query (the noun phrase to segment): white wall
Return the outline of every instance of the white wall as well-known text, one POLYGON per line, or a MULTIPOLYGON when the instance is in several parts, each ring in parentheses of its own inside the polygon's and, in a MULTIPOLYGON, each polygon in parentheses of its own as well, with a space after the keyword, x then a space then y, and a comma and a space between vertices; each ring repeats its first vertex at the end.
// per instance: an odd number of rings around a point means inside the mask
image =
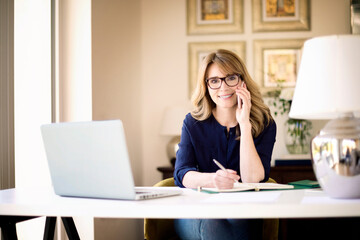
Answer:
MULTIPOLYGON (((141 109, 142 102, 141 55, 141 49, 140 44, 141 40, 140 23, 141 19, 140 0, 92 0, 92 90, 93 103, 92 107, 94 120, 115 119, 121 119, 124 124, 127 143, 136 185, 142 185, 142 163, 141 120, 143 116, 141 109)), ((143 219, 95 219, 94 229, 95 239, 143 239, 143 219)))
MULTIPOLYGON (((40 124, 51 123, 51 77, 50 52, 51 48, 50 43, 50 2, 47 0, 35 0, 31 2, 24 0, 16 0, 14 3, 14 117, 15 159, 15 188, 34 187, 51 187, 51 182, 41 136, 40 133, 40 124)), ((42 237, 45 218, 28 221, 17 225, 19 239, 38 239, 42 237)))
POLYGON ((28 1, 16 0, 14 7, 15 12, 14 27, 14 73, 15 143, 15 169, 16 173, 15 180, 16 187, 41 186, 51 186, 43 145, 40 133, 40 125, 51 122, 51 103, 50 46, 50 5, 48 1, 44 0, 37 0, 30 4, 28 1), (27 20, 31 18, 32 22, 27 20))
MULTIPOLYGON (((158 135, 163 112, 166 106, 186 103, 188 94, 188 58, 187 43, 192 42, 223 41, 246 41, 246 63, 252 77, 254 72, 253 41, 259 39, 270 39, 309 38, 322 35, 350 33, 350 0, 311 0, 311 31, 293 32, 283 32, 253 33, 251 25, 252 14, 251 5, 251 0, 244 0, 244 34, 239 34, 190 36, 186 36, 186 1, 172 0, 143 0, 141 8, 142 60, 142 89, 143 93, 142 104, 142 134, 143 184, 152 185, 161 179, 161 175, 155 167, 170 165, 166 155, 165 147, 169 138, 158 135)), ((274 151, 274 157, 280 156, 286 153, 282 132, 279 131, 274 151)), ((283 125, 284 119, 277 119, 278 129, 283 125)), ((315 123, 315 130, 324 123, 315 123)))
POLYGON ((167 0, 145 1, 142 1, 142 17, 141 25, 142 41, 141 45, 142 49, 142 89, 143 93, 142 104, 142 108, 143 116, 142 120, 143 164, 143 185, 152 185, 161 179, 160 174, 155 167, 171 165, 166 154, 166 144, 171 138, 160 136, 160 128, 164 110, 167 106, 183 104, 188 100, 188 75, 187 58, 186 15, 186 10, 185 1, 167 0))
MULTIPOLYGON (((91 0, 79 0, 75 1, 69 0, 62 0, 58 2, 59 13, 58 18, 58 48, 59 52, 58 59, 58 84, 59 88, 58 90, 59 96, 57 96, 59 109, 57 118, 60 122, 75 121, 92 121, 92 62, 91 57, 92 53, 91 45, 92 41, 91 36, 91 0)), ((78 232, 81 239, 94 239, 94 220, 90 217, 74 217, 75 224, 77 225, 78 232)), ((60 221, 57 221, 58 238, 64 239, 65 235, 64 229, 61 228, 62 225, 60 221)))
POLYGON ((141 151, 142 153, 141 130, 141 120, 143 116, 141 109, 142 102, 141 55, 141 49, 140 44, 141 40, 140 23, 141 16, 140 7, 140 0, 125 1, 113 0, 92 0, 92 74, 93 120, 115 119, 118 118, 123 121, 133 170, 135 177, 135 184, 140 185, 142 181, 142 170, 141 151))
POLYGON ((75 1, 67 0, 59 1, 59 19, 58 23, 59 31, 59 90, 59 117, 60 122, 73 121, 88 121, 92 119, 92 63, 91 58, 92 54, 91 49, 91 0, 79 0, 75 1))

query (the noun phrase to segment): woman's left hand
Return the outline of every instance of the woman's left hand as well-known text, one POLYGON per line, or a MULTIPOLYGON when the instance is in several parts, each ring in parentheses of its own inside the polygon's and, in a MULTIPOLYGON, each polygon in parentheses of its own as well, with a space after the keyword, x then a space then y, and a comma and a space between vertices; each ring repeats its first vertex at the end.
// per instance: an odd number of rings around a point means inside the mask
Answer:
POLYGON ((251 95, 249 91, 247 90, 246 85, 244 82, 241 86, 237 87, 236 92, 238 99, 240 99, 240 101, 238 101, 238 106, 236 112, 236 118, 240 125, 243 123, 249 123, 251 106, 251 95))

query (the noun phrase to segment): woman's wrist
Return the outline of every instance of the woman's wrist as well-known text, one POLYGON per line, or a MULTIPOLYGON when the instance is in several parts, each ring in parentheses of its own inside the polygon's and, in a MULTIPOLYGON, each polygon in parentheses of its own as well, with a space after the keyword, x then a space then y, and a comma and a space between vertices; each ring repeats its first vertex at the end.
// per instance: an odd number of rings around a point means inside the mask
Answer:
POLYGON ((251 121, 245 121, 247 122, 243 122, 239 123, 240 128, 241 132, 250 131, 251 133, 252 126, 250 122, 251 121))

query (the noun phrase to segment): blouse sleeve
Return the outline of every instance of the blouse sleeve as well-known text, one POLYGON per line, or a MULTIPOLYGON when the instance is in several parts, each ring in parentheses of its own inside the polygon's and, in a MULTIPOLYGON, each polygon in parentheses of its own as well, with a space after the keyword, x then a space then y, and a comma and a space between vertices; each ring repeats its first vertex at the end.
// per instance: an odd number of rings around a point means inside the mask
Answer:
POLYGON ((182 183, 183 178, 185 174, 189 171, 197 171, 197 164, 195 158, 195 153, 194 148, 192 143, 191 134, 188 127, 187 123, 187 119, 186 117, 183 124, 181 136, 181 140, 179 144, 179 148, 176 154, 176 158, 174 174, 175 184, 180 187, 185 187, 182 183))
POLYGON ((274 144, 276 140, 276 123, 272 120, 270 123, 263 131, 258 137, 256 137, 254 141, 257 152, 262 162, 264 169, 265 173, 265 177, 263 181, 261 182, 265 182, 268 181, 270 172, 271 162, 271 158, 274 145, 274 144))

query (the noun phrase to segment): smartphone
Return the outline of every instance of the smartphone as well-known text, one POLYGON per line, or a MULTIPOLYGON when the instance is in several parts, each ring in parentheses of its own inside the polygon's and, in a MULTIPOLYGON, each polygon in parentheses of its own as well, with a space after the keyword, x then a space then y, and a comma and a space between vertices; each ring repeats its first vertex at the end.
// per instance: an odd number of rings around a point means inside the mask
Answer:
MULTIPOLYGON (((237 96, 238 108, 242 108, 241 107, 243 103, 239 96, 237 96)), ((242 82, 241 85, 241 87, 244 87, 244 82, 242 82)))

